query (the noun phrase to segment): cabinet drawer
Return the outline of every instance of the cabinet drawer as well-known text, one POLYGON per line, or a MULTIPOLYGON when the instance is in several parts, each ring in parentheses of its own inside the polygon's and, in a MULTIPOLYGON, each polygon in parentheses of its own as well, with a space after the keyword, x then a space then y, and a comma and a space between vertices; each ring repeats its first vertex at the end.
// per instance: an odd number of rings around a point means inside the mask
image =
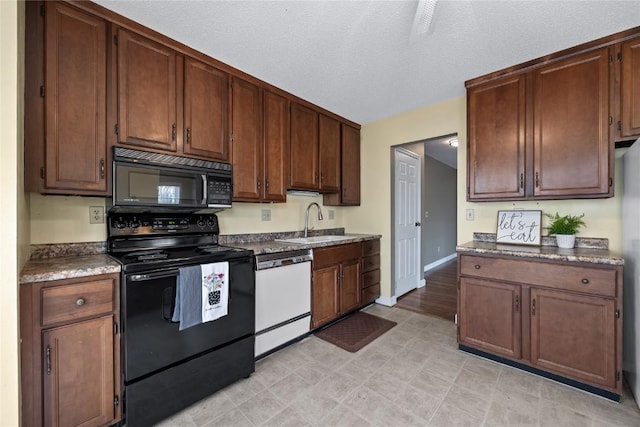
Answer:
POLYGON ((372 255, 370 256, 364 257, 362 260, 362 266, 363 272, 366 272, 378 269, 380 268, 380 255, 372 255))
POLYGON ((362 256, 364 257, 375 254, 379 254, 380 250, 380 239, 373 239, 375 240, 370 240, 362 242, 362 256))
POLYGON ((362 305, 366 305, 375 301, 380 295, 380 285, 379 283, 372 286, 362 289, 362 305))
POLYGON ((41 292, 42 308, 42 325, 46 326, 57 323, 93 316, 109 313, 114 311, 114 303, 113 296, 115 283, 113 279, 102 279, 102 280, 42 288, 41 292))
POLYGON ((380 271, 379 269, 367 272, 362 275, 362 287, 364 288, 377 284, 379 285, 380 279, 380 271))
POLYGON ((347 260, 359 259, 361 250, 360 243, 352 243, 348 244, 338 245, 316 249, 313 249, 313 259, 312 264, 314 270, 341 263, 347 260))
POLYGON ((563 265, 531 261, 462 255, 460 259, 460 273, 463 275, 528 284, 537 286, 554 288, 609 297, 616 297, 616 285, 617 271, 613 269, 585 267, 583 266, 563 265))

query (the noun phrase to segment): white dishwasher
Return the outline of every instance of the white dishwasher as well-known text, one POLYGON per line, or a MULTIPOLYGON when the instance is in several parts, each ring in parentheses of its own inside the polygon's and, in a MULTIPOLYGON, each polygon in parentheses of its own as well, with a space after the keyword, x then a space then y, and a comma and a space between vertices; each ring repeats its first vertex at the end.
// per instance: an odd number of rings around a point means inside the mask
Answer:
POLYGON ((262 355, 287 343, 307 334, 310 330, 311 288, 311 250, 297 250, 280 253, 262 254, 256 256, 256 314, 255 357, 262 355))

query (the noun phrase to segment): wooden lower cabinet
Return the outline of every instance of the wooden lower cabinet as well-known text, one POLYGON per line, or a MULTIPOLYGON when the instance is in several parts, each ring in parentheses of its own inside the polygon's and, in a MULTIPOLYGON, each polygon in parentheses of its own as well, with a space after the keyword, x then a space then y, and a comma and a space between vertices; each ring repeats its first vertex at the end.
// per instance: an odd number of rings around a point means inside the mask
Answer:
POLYGON ((345 314, 360 307, 361 297, 361 263, 360 259, 361 249, 361 243, 348 244, 326 247, 313 250, 311 318, 311 325, 312 329, 330 322, 345 314))
POLYGON ((20 285, 21 309, 21 362, 22 414, 23 426, 107 426, 117 423, 121 419, 120 392, 119 274, 104 275, 20 285))
POLYGON ((374 239, 362 242, 362 256, 361 301, 361 305, 364 306, 374 302, 378 298, 380 297, 380 239, 374 239))
POLYGON ((458 254, 459 277, 458 308, 458 340, 459 344, 594 387, 619 397, 622 389, 622 266, 613 265, 514 258, 496 255, 458 254))

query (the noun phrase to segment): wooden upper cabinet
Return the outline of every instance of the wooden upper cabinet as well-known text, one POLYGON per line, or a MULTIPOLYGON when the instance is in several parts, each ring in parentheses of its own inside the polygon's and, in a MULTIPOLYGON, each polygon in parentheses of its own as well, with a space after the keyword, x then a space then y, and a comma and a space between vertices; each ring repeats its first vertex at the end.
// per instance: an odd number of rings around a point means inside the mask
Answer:
POLYGON ((318 131, 320 167, 320 176, 319 189, 323 192, 335 192, 339 191, 340 183, 340 169, 341 125, 339 121, 324 115, 320 113, 318 124, 318 131))
POLYGON ((289 188, 303 190, 311 190, 315 191, 319 190, 319 153, 318 130, 318 113, 311 109, 300 105, 296 103, 291 103, 290 112, 291 110, 290 123, 291 134, 290 147, 290 177, 289 188))
POLYGON ((621 75, 620 100, 621 106, 620 131, 622 139, 633 139, 640 136, 640 38, 636 38, 625 42, 621 44, 621 75))
POLYGON ((534 150, 533 161, 533 196, 567 197, 585 195, 610 195, 610 157, 609 132, 610 75, 609 48, 604 48, 596 51, 583 54, 533 70, 533 127, 534 150))
POLYGON ((526 103, 525 74, 493 80, 487 83, 472 87, 468 91, 468 200, 476 200, 499 198, 523 198, 525 194, 525 109, 526 103))
MULTIPOLYGON (((108 192, 107 175, 106 112, 106 94, 107 26, 104 20, 59 2, 45 2, 45 74, 43 90, 44 96, 45 157, 44 162, 44 193, 67 193, 104 195, 108 192)), ((26 157, 36 155, 27 150, 26 157)))
POLYGON ((339 206, 354 206, 360 204, 360 130, 346 124, 342 123, 341 128, 340 172, 340 187, 338 193, 324 194, 323 201, 324 205, 339 206))
MULTIPOLYGON (((184 68, 184 123, 185 133, 183 139, 184 153, 222 161, 229 161, 228 102, 228 95, 229 79, 227 74, 213 67, 190 58, 186 58, 184 68)), ((249 123, 247 127, 256 127, 249 123)), ((251 107, 244 105, 240 108, 251 107)))
POLYGON ((290 149, 290 123, 289 100, 281 96, 265 90, 263 94, 264 118, 264 163, 263 167, 264 173, 263 200, 271 202, 286 202, 286 195, 290 149))
POLYGON ((118 126, 118 139, 120 143, 175 152, 177 148, 177 120, 176 53, 171 48, 147 39, 137 34, 118 28, 117 43, 118 126))
POLYGON ((234 79, 232 89, 232 112, 231 116, 233 140, 232 145, 234 200, 243 201, 260 201, 262 195, 263 175, 262 164, 263 154, 262 131, 262 103, 260 89, 256 86, 240 79, 234 79))

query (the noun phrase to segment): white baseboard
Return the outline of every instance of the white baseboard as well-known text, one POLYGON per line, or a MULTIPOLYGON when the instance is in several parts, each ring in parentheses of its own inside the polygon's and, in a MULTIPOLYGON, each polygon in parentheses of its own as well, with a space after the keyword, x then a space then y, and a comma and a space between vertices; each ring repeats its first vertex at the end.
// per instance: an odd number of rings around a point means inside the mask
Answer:
POLYGON ((418 284, 417 288, 421 288, 425 286, 426 286, 426 281, 424 278, 420 280, 418 284))
POLYGON ((456 258, 457 254, 455 253, 450 255, 449 255, 425 266, 423 271, 426 272, 440 265, 452 260, 456 258))
POLYGON ((381 296, 375 300, 376 303, 390 307, 394 306, 397 302, 397 298, 395 296, 391 297, 383 296, 381 296))

